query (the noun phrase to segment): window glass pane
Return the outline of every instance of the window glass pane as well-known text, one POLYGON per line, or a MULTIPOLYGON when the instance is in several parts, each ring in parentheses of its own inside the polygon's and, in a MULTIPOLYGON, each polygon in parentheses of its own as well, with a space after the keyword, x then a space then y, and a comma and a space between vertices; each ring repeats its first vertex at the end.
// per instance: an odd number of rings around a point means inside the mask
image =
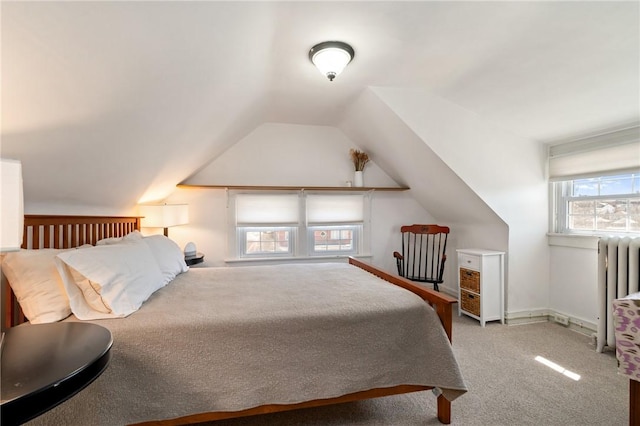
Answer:
POLYGON ((598 179, 582 179, 573 181, 572 192, 572 196, 576 197, 583 196, 587 196, 598 195, 598 179))
POLYGON ((634 175, 634 177, 632 181, 632 190, 631 192, 635 194, 640 194, 640 174, 636 174, 638 175, 634 175))
POLYGON ((340 233, 340 250, 352 250, 353 248, 353 232, 350 230, 341 230, 340 233))
POLYGON ((591 200, 582 200, 578 201, 573 201, 569 202, 569 215, 584 215, 593 216, 595 213, 595 201, 591 200))
POLYGON ((244 254, 251 255, 277 254, 290 253, 289 235, 289 230, 282 230, 266 229, 261 231, 247 231, 245 234, 245 247, 244 254))
POLYGON ((629 231, 636 232, 640 232, 640 200, 631 200, 629 203, 628 213, 629 217, 629 231))
POLYGON ((627 205, 626 200, 603 200, 598 203, 597 210, 597 230, 626 230, 626 215, 627 205))
POLYGON ((603 177, 600 186, 600 195, 630 194, 632 191, 632 178, 630 174, 626 176, 621 176, 603 177))
POLYGON ((328 233, 324 230, 320 231, 314 231, 314 250, 322 251, 326 251, 328 246, 328 233))
POLYGON ((312 247, 312 252, 320 253, 335 252, 349 253, 354 252, 356 247, 355 242, 356 234, 353 227, 332 228, 326 227, 320 228, 318 227, 313 229, 312 236, 313 236, 312 247))
POLYGON ((591 230, 595 229, 595 202, 590 200, 584 201, 573 201, 569 203, 569 225, 571 229, 582 230, 591 230))
POLYGON ((274 242, 272 241, 261 241, 260 250, 261 252, 266 253, 271 253, 275 252, 276 247, 274 242))
POLYGON ((246 234, 246 238, 248 242, 259 242, 260 240, 260 232, 247 232, 246 234))

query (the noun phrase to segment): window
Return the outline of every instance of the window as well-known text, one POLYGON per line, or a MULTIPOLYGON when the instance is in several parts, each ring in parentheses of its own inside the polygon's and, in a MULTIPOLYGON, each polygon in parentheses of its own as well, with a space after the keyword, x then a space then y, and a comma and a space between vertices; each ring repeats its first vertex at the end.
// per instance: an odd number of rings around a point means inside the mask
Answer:
POLYGON ((295 231, 299 223, 299 197, 295 194, 238 194, 235 198, 235 217, 233 221, 233 226, 236 231, 235 239, 237 256, 250 258, 261 257, 272 257, 293 256, 295 247, 295 231))
POLYGON ((311 235, 310 242, 311 240, 310 251, 310 255, 328 255, 332 254, 337 255, 346 255, 357 254, 358 248, 358 238, 361 226, 317 226, 309 227, 309 231, 311 235))
POLYGON ((358 253, 360 231, 364 220, 364 195, 343 195, 308 195, 306 199, 306 211, 308 228, 307 232, 310 243, 309 248, 309 255, 349 255, 358 253))
POLYGON ((243 193, 231 194, 229 202, 230 232, 235 234, 235 238, 229 238, 230 253, 236 253, 237 258, 262 258, 326 256, 332 256, 365 254, 368 209, 370 204, 369 196, 360 194, 310 193, 302 191, 296 193, 243 193))
POLYGON ((291 228, 279 228, 261 227, 257 228, 247 227, 239 227, 239 239, 242 243, 242 256, 280 256, 284 255, 291 256, 293 252, 292 236, 293 232, 291 228))
POLYGON ((586 178, 563 181, 555 183, 557 195, 557 232, 591 233, 640 233, 640 173, 631 173, 618 175, 586 178))
POLYGON ((640 127, 633 127, 618 131, 556 145, 549 146, 549 176, 552 192, 552 231, 559 233, 594 234, 617 234, 640 233, 640 127))

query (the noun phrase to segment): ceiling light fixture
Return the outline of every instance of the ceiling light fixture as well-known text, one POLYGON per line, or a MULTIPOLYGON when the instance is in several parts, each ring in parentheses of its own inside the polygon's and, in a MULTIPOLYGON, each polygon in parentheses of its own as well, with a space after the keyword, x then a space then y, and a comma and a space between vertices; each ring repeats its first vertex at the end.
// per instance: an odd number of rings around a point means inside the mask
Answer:
POLYGON ((335 41, 326 41, 313 46, 309 52, 309 59, 320 71, 324 75, 331 81, 342 72, 346 65, 350 63, 355 54, 353 48, 349 45, 343 42, 335 41))

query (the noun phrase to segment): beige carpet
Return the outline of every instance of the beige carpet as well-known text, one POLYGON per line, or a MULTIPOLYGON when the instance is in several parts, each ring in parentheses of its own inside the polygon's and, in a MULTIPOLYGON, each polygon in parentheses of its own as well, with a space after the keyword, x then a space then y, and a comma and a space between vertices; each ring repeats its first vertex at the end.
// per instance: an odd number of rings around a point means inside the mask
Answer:
MULTIPOLYGON (((452 425, 593 425, 628 426, 628 380, 616 374, 617 363, 613 352, 596 353, 590 338, 554 323, 541 323, 506 327, 498 322, 488 323, 484 330, 473 318, 454 316, 454 349, 470 391, 452 404, 452 425), (580 380, 576 381, 536 361, 536 356, 541 356, 580 376, 580 380)), ((327 407, 308 409, 212 423, 218 426, 275 425, 439 425, 436 417, 435 396, 429 391, 327 407)))

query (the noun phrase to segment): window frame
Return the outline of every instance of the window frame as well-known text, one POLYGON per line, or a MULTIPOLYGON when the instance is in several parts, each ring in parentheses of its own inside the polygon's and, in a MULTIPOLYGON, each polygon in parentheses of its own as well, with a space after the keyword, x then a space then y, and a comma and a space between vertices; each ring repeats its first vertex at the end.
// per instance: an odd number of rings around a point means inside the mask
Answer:
POLYGON ((267 258, 289 257, 294 256, 296 247, 296 237, 296 227, 290 226, 237 226, 236 229, 237 234, 236 237, 238 248, 238 257, 243 259, 256 258, 267 258), (288 250, 285 252, 277 252, 279 251, 270 252, 248 253, 247 250, 247 233, 252 232, 277 232, 279 231, 284 231, 289 232, 288 243, 288 250))
POLYGON ((631 235, 639 235, 640 231, 633 230, 629 228, 628 220, 624 230, 614 229, 598 229, 598 216, 594 214, 594 229, 579 229, 571 228, 570 207, 570 203, 576 201, 621 200, 625 200, 627 203, 631 201, 640 200, 640 188, 635 188, 636 192, 627 193, 587 195, 573 196, 572 193, 574 182, 589 179, 601 179, 622 176, 631 176, 632 180, 637 179, 640 174, 640 170, 626 173, 610 173, 594 176, 593 175, 573 177, 569 179, 551 182, 553 198, 551 203, 552 207, 552 228, 555 233, 570 235, 584 235, 591 236, 614 235, 626 236, 631 235))
POLYGON ((342 224, 320 225, 316 224, 307 226, 308 255, 313 257, 322 256, 347 256, 359 254, 359 248, 361 244, 360 239, 362 232, 363 224, 342 224), (349 250, 330 250, 322 251, 316 250, 315 233, 317 230, 340 231, 348 230, 352 232, 352 248, 349 250))
POLYGON ((344 192, 336 191, 317 191, 300 189, 293 191, 237 190, 227 190, 226 194, 227 202, 227 262, 242 261, 255 261, 275 259, 282 261, 289 260, 318 259, 324 256, 329 258, 356 256, 361 257, 370 256, 371 227, 370 222, 373 191, 369 190, 344 192), (236 197, 240 195, 257 195, 290 196, 294 194, 298 196, 298 203, 297 207, 298 219, 297 223, 236 223, 236 197), (354 192, 362 196, 363 220, 354 222, 316 223, 307 223, 307 196, 353 196, 354 192), (246 231, 267 231, 288 228, 290 249, 288 253, 266 253, 252 254, 246 252, 246 231), (313 234, 310 230, 318 227, 329 228, 352 227, 355 232, 354 239, 355 250, 347 252, 341 251, 317 252, 313 246, 313 234))

